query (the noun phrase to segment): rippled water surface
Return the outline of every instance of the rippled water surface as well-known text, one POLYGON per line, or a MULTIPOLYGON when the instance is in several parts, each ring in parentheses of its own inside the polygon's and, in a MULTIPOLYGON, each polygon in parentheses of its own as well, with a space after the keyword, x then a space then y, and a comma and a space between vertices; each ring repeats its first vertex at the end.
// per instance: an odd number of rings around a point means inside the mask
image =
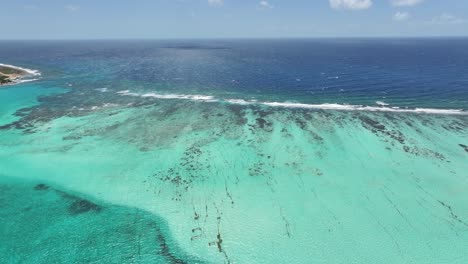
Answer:
POLYGON ((6 263, 402 263, 466 263, 468 242, 468 76, 465 70, 468 65, 467 39, 402 40, 351 40, 124 41, 0 42, 0 62, 40 70, 42 75, 39 81, 0 88, 0 237, 0 254, 6 263))

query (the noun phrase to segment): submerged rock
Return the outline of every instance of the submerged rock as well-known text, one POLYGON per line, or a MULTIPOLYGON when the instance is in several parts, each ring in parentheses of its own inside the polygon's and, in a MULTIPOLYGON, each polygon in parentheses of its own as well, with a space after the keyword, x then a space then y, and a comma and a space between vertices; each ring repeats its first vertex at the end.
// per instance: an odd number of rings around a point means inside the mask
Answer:
POLYGON ((185 253, 177 245, 171 237, 166 222, 157 216, 135 208, 92 202, 88 200, 42 183, 36 185, 20 182, 3 182, 0 177, 0 201, 9 201, 1 205, 0 215, 2 226, 0 230, 0 236, 3 240, 0 246, 1 263, 170 263, 205 263, 200 260, 185 253), (85 213, 99 210, 100 213, 85 213), (81 214, 78 219, 75 214, 81 214))
POLYGON ((97 212, 101 211, 102 208, 96 204, 87 200, 81 199, 83 200, 79 200, 75 201, 69 206, 68 211, 69 211, 71 215, 75 215, 85 213, 92 211, 97 212))
POLYGON ((45 184, 40 183, 42 184, 38 184, 33 188, 36 190, 48 190, 49 188, 49 186, 45 184))
POLYGON ((459 144, 459 146, 463 148, 465 151, 466 152, 468 153, 468 146, 463 144, 459 144))

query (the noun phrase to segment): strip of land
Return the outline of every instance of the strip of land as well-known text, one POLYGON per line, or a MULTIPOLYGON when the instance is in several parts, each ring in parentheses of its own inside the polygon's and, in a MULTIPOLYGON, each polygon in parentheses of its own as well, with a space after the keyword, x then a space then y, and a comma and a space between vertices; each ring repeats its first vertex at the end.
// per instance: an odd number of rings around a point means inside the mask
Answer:
POLYGON ((20 68, 15 67, 7 65, 0 64, 0 85, 5 85, 17 83, 21 78, 32 75, 29 72, 20 68))

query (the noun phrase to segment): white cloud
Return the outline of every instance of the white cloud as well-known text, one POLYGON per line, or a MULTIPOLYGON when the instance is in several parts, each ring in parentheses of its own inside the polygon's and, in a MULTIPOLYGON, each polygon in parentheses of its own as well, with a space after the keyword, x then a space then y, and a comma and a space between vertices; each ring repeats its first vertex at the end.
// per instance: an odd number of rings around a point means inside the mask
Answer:
POLYGON ((78 11, 80 8, 79 6, 73 5, 68 5, 66 6, 65 7, 65 8, 67 11, 74 12, 78 11))
POLYGON ((395 6, 414 6, 419 4, 423 2, 425 0, 392 0, 392 4, 395 6))
POLYGON ((462 24, 467 22, 467 20, 456 16, 448 13, 444 13, 434 18, 429 22, 432 24, 462 24))
POLYGON ((330 6, 334 9, 345 9, 358 10, 367 9, 371 7, 373 3, 372 4, 372 0, 329 0, 330 4, 330 6))
POLYGON ((220 6, 224 4, 224 0, 208 0, 208 3, 213 6, 220 6))
POLYGON ((405 21, 411 18, 411 16, 409 12, 402 12, 398 11, 400 12, 396 12, 393 17, 393 20, 401 22, 401 21, 405 21))
POLYGON ((267 1, 260 1, 259 4, 261 8, 266 9, 271 9, 274 7, 267 1))

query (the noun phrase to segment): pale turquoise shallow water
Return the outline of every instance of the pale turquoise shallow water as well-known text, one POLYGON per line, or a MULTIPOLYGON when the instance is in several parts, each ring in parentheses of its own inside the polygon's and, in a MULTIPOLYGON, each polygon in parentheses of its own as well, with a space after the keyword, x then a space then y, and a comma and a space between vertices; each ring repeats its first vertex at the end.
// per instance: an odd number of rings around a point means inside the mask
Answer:
POLYGON ((0 125, 9 124, 0 130, 0 236, 4 242, 0 246, 2 262, 13 263, 318 263, 466 263, 468 259, 468 173, 468 115, 458 115, 318 110, 234 104, 194 100, 123 96, 111 88, 104 92, 95 92, 93 97, 63 85, 63 96, 43 82, 1 88, 1 101, 9 103, 1 106, 0 125), (11 115, 24 107, 33 107, 16 113, 21 117, 11 115))
POLYGON ((409 263, 468 263, 468 111, 467 39, 348 39, 344 40, 221 40, 131 41, 0 41, 0 62, 38 70, 42 73, 38 81, 0 88, 0 263, 409 263))

